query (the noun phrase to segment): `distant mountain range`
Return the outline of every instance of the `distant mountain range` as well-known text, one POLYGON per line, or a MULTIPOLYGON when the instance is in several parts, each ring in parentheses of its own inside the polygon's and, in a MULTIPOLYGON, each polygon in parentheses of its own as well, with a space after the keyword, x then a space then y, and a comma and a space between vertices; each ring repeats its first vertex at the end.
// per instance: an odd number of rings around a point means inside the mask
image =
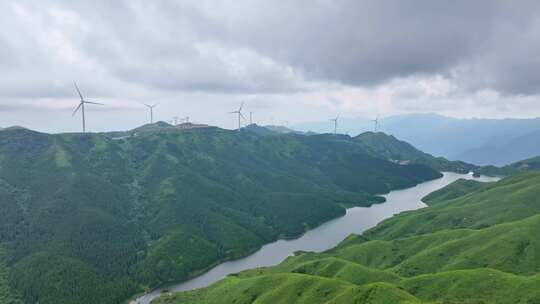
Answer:
MULTIPOLYGON (((389 117, 380 119, 379 129, 411 144, 423 151, 437 156, 441 156, 453 160, 460 160, 479 165, 506 165, 523 159, 540 155, 540 118, 530 119, 460 119, 447 117, 434 114, 412 114, 389 117)), ((352 119, 343 118, 339 124, 339 132, 354 135, 374 129, 374 124, 367 119, 360 118, 352 119)), ((329 122, 315 122, 295 125, 294 128, 303 131, 310 131, 328 133, 332 127, 329 122)))
POLYGON ((515 162, 517 160, 528 158, 536 155, 540 155, 540 129, 523 135, 498 138, 480 147, 471 149, 463 152, 454 158, 463 160, 480 165, 487 165, 491 164, 500 166, 515 162))

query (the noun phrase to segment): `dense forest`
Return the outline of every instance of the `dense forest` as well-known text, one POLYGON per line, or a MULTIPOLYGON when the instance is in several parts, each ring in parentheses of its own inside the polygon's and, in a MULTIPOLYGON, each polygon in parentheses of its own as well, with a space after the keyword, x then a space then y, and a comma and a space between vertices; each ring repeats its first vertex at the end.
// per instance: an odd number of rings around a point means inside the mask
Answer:
POLYGON ((540 172, 527 172, 506 178, 496 183, 484 184, 459 180, 423 199, 431 206, 426 208, 403 213, 388 219, 361 235, 351 235, 335 248, 323 253, 298 252, 277 266, 250 270, 229 276, 205 289, 163 296, 155 301, 156 304, 227 303, 245 304, 250 303, 367 303, 540 303, 540 184, 540 172))
POLYGON ((230 131, 217 128, 177 129, 160 123, 123 134, 44 134, 20 128, 0 130, 0 300, 4 303, 121 303, 134 294, 167 282, 184 280, 220 261, 240 257, 275 239, 297 236, 327 220, 345 214, 344 206, 365 206, 384 201, 377 194, 414 185, 441 176, 437 170, 450 163, 424 154, 406 165, 396 164, 397 148, 390 144, 382 154, 376 138, 369 142, 343 135, 320 135, 282 134, 252 130, 230 131))

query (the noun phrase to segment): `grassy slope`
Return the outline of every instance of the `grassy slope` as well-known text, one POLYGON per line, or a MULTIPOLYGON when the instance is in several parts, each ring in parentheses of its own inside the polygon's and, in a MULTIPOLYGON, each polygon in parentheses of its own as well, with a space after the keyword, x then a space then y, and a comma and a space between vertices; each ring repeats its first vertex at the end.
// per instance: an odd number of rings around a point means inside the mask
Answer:
POLYGON ((422 198, 423 202, 430 206, 449 200, 461 197, 469 193, 475 192, 485 186, 486 186, 486 183, 480 182, 475 180, 459 179, 443 188, 433 192, 422 198))
POLYGON ((183 303, 187 304, 234 303, 242 304, 257 303, 303 303, 307 304, 326 303, 341 303, 345 304, 352 303, 415 303, 419 302, 415 297, 391 284, 381 283, 376 283, 359 286, 349 283, 343 280, 300 274, 268 274, 255 277, 242 279, 230 277, 212 286, 212 288, 193 292, 175 294, 162 297, 152 303, 160 304, 183 303))
POLYGON ((440 176, 438 172, 421 165, 399 166, 368 154, 363 146, 344 136, 259 135, 248 132, 235 132, 210 128, 184 131, 142 132, 137 136, 114 140, 103 134, 72 134, 50 135, 19 129, 0 131, 0 243, 5 248, 8 286, 19 293, 27 303, 118 303, 142 288, 185 279, 218 261, 241 256, 280 236, 294 236, 329 219, 345 214, 342 205, 366 205, 382 201, 375 194, 409 186, 440 176))
POLYGON ((504 179, 498 183, 486 186, 471 195, 441 203, 431 207, 412 212, 406 212, 386 220, 371 230, 366 232, 367 236, 387 239, 423 233, 429 233, 445 229, 466 228, 471 228, 475 229, 488 227, 500 223, 522 219, 538 213, 540 209, 540 173, 524 173, 504 179))
MULTIPOLYGON (((243 297, 244 288, 256 285, 256 295, 263 295, 287 289, 288 298, 280 298, 287 303, 301 303, 293 292, 308 292, 317 287, 314 283, 301 288, 288 282, 289 278, 326 281, 330 279, 354 286, 345 298, 333 297, 330 303, 386 303, 387 298, 379 294, 370 294, 371 302, 365 300, 365 295, 358 290, 375 286, 384 286, 387 290, 385 294, 397 296, 393 302, 482 303, 540 303, 540 222, 540 200, 540 173, 528 173, 508 178, 497 183, 482 187, 462 197, 437 202, 434 206, 396 216, 380 225, 366 234, 350 236, 337 247, 325 253, 312 253, 300 252, 274 267, 249 270, 227 278, 206 289, 172 295, 158 299, 155 303, 199 303, 194 298, 203 303, 234 303, 243 297), (459 225, 451 226, 440 219, 460 218, 464 213, 469 214, 473 221, 459 221, 459 225), (227 301, 219 301, 219 290, 226 290, 230 283, 236 287, 228 291, 227 301), (276 276, 283 284, 274 289, 265 279, 276 276), (483 212, 476 212, 481 205, 483 212), (426 213, 433 216, 427 220, 426 213)), ((313 298, 311 303, 328 303, 326 298, 313 298)), ((258 299, 255 303, 270 303, 258 299)))

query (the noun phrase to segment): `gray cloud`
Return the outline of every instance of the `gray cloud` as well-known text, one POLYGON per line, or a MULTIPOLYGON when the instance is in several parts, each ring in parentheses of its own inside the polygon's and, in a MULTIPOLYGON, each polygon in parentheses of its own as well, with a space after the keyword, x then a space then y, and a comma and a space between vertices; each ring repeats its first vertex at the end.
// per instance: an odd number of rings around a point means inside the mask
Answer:
MULTIPOLYGON (((310 81, 340 82, 349 85, 374 86, 396 78, 414 75, 447 75, 467 89, 491 88, 514 94, 533 94, 539 89, 534 78, 539 68, 538 52, 540 45, 539 3, 535 1, 438 1, 354 0, 332 1, 321 0, 284 2, 258 1, 195 2, 179 1, 126 1, 70 2, 66 1, 26 2, 4 5, 4 12, 28 10, 12 20, 14 27, 44 26, 41 32, 5 30, 2 36, 20 35, 17 56, 23 65, 40 72, 54 64, 67 74, 82 72, 102 73, 119 81, 147 86, 158 89, 232 93, 277 92, 291 92, 311 89, 310 81), (35 20, 29 25, 24 13, 35 20), (71 61, 74 67, 58 67, 71 61), (459 67, 468 73, 455 73, 459 67), (68 56, 80 56, 80 61, 68 56)), ((8 54, 2 54, 4 61, 8 54)))
POLYGON ((540 24, 540 3, 536 1, 398 1, 350 1, 319 1, 312 6, 300 1, 278 6, 268 1, 253 10, 262 14, 244 14, 240 17, 234 18, 230 30, 239 29, 243 32, 238 39, 262 53, 292 65, 311 77, 335 80, 351 85, 370 86, 386 82, 391 79, 416 75, 429 75, 438 74, 457 77, 455 81, 461 83, 463 88, 476 90, 490 88, 513 94, 534 94, 539 92, 535 75, 539 72, 540 24), (469 67, 466 74, 453 73, 457 67, 469 67))
MULTIPOLYGON (((448 105, 462 99, 464 104, 506 109, 512 106, 492 106, 498 102, 512 103, 511 97, 535 96, 540 93, 537 76, 540 71, 540 2, 531 0, 509 1, 498 0, 456 1, 347 0, 283 1, 246 0, 214 1, 126 1, 9 0, 0 2, 0 66, 3 72, 0 76, 0 105, 15 100, 25 100, 27 106, 37 105, 28 100, 47 99, 47 106, 56 106, 56 101, 76 98, 71 82, 78 79, 85 93, 92 98, 114 102, 121 100, 116 107, 121 108, 134 101, 151 99, 165 102, 198 96, 205 105, 217 102, 233 104, 247 96, 264 95, 265 105, 260 98, 253 99, 267 110, 273 99, 281 105, 311 98, 317 99, 315 107, 333 107, 343 104, 351 105, 351 100, 322 102, 316 92, 355 88, 374 91, 395 90, 394 106, 406 111, 426 106, 433 111, 458 107, 448 105), (440 79, 451 83, 452 89, 439 94, 415 84, 423 79, 440 79), (494 91, 501 95, 479 97, 478 92, 494 91), (404 79, 405 87, 395 88, 394 83, 404 79)), ((357 96, 337 93, 337 99, 347 96, 357 96)), ((367 93, 359 96, 376 97, 367 93)))

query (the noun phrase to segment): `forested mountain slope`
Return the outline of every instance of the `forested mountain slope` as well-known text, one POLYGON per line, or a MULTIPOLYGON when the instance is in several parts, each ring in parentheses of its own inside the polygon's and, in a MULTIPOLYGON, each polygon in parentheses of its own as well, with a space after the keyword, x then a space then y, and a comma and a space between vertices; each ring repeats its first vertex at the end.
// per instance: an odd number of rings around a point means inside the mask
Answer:
POLYGON ((358 142, 364 146, 365 150, 369 151, 374 157, 381 157, 396 162, 408 162, 418 164, 424 164, 441 171, 450 171, 464 173, 476 170, 477 166, 459 161, 450 161, 442 157, 435 157, 419 150, 407 142, 399 140, 392 135, 388 135, 382 132, 366 132, 354 137, 354 140, 358 142))
POLYGON ((440 173, 425 165, 413 164, 402 166, 378 157, 348 136, 279 134, 260 135, 253 132, 206 128, 181 130, 162 126, 146 126, 144 132, 132 132, 116 138, 107 134, 45 134, 23 129, 8 129, 0 131, 0 265, 0 299, 21 300, 27 303, 120 303, 135 293, 167 282, 184 280, 220 261, 242 256, 279 237, 297 236, 307 229, 345 213, 344 205, 367 205, 383 201, 376 194, 414 185, 423 181, 439 177, 440 173))
POLYGON ((406 212, 385 221, 363 235, 352 235, 335 248, 323 253, 298 252, 277 266, 250 270, 233 275, 205 289, 164 296, 155 301, 156 304, 189 303, 300 303, 532 303, 540 303, 540 173, 523 173, 492 184, 469 188, 462 197, 441 198, 459 187, 454 184, 431 196, 438 203, 423 209, 406 212))
POLYGON ((529 158, 530 159, 523 160, 501 167, 487 166, 479 168, 476 171, 482 174, 497 175, 508 175, 515 174, 519 172, 530 171, 540 171, 540 156, 529 158))

